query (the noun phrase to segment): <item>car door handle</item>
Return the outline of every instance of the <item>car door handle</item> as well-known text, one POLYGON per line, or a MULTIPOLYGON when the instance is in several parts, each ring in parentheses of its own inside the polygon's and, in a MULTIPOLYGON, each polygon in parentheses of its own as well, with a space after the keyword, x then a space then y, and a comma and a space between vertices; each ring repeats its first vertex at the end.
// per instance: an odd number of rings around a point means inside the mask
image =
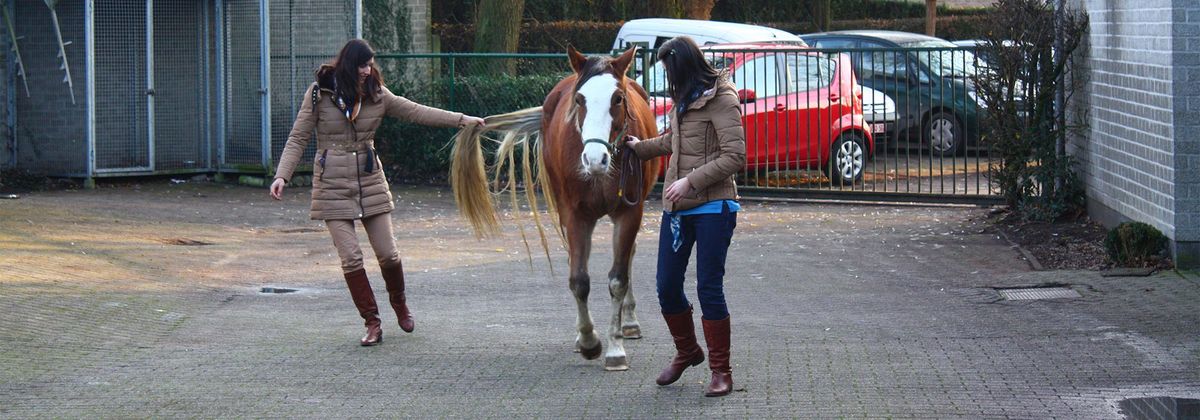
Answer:
POLYGON ((777 112, 782 112, 786 111, 787 108, 785 104, 777 104, 774 109, 777 112))

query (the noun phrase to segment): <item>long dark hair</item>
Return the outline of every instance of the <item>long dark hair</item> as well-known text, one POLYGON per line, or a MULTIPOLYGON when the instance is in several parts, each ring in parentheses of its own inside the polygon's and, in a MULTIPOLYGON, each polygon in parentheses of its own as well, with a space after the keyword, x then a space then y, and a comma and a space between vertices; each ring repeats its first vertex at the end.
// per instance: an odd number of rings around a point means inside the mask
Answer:
POLYGON ((708 62, 693 39, 686 36, 680 36, 671 39, 662 44, 658 49, 657 56, 663 63, 668 83, 668 92, 675 104, 683 105, 686 110, 686 105, 691 99, 692 92, 712 88, 719 75, 718 71, 708 62))
POLYGON ((365 40, 359 39, 352 39, 346 43, 335 58, 330 62, 322 66, 317 72, 318 80, 331 76, 336 83, 335 87, 336 93, 351 104, 357 103, 362 98, 374 100, 377 93, 381 91, 383 80, 377 64, 372 66, 371 73, 360 87, 358 80, 358 67, 368 62, 375 56, 375 52, 365 40))

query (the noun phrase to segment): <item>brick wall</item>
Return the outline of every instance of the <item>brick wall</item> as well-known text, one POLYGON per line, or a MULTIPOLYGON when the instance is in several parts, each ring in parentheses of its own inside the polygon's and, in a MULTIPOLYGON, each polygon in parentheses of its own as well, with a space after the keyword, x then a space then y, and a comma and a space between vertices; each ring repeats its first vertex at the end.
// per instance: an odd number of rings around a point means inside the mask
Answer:
POLYGON ((1084 117, 1088 127, 1086 141, 1073 144, 1088 188, 1089 208, 1093 216, 1109 225, 1128 220, 1146 222, 1160 229, 1179 246, 1186 247, 1200 239, 1195 222, 1200 191, 1196 183, 1198 173, 1196 112, 1199 104, 1196 81, 1200 79, 1200 44, 1195 40, 1200 21, 1195 0, 1081 0, 1076 4, 1086 11, 1090 19, 1090 31, 1087 41, 1085 70, 1087 83, 1073 109, 1087 111, 1075 117, 1084 117))
POLYGON ((410 52, 417 53, 431 53, 431 0, 407 0, 410 23, 411 38, 410 52))

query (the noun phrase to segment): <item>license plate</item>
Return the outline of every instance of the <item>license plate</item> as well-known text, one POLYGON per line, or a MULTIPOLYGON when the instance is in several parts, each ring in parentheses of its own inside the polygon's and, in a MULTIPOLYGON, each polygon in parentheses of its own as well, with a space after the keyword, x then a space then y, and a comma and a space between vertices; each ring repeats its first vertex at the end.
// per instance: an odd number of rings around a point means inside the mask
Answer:
POLYGON ((886 124, 870 124, 872 133, 882 133, 886 132, 886 124))

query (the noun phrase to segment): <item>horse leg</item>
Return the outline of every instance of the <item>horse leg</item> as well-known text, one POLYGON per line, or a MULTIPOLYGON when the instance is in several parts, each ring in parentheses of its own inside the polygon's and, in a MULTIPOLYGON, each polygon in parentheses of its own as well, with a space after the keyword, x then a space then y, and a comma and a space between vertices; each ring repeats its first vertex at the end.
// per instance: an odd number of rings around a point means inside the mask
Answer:
POLYGON ((609 288, 612 305, 610 324, 608 332, 609 345, 605 357, 605 370, 628 370, 627 357, 623 346, 623 342, 627 331, 634 332, 640 337, 640 329, 633 315, 633 306, 626 306, 633 301, 630 283, 630 261, 633 253, 634 241, 637 230, 640 226, 631 222, 633 218, 627 214, 622 217, 613 217, 614 227, 614 262, 609 274, 609 288))
POLYGON ((621 332, 625 339, 641 339, 640 324, 636 316, 636 300, 632 289, 631 278, 632 259, 636 252, 636 236, 640 229, 642 215, 631 212, 614 219, 614 266, 608 277, 612 279, 622 275, 627 285, 621 308, 621 332))
POLYGON ((587 264, 590 253, 592 232, 595 226, 595 221, 572 220, 564 220, 567 230, 569 261, 569 286, 577 305, 577 336, 575 342, 575 347, 585 359, 590 360, 599 358, 603 345, 594 330, 594 325, 588 309, 587 302, 590 290, 590 279, 587 268, 587 264))

